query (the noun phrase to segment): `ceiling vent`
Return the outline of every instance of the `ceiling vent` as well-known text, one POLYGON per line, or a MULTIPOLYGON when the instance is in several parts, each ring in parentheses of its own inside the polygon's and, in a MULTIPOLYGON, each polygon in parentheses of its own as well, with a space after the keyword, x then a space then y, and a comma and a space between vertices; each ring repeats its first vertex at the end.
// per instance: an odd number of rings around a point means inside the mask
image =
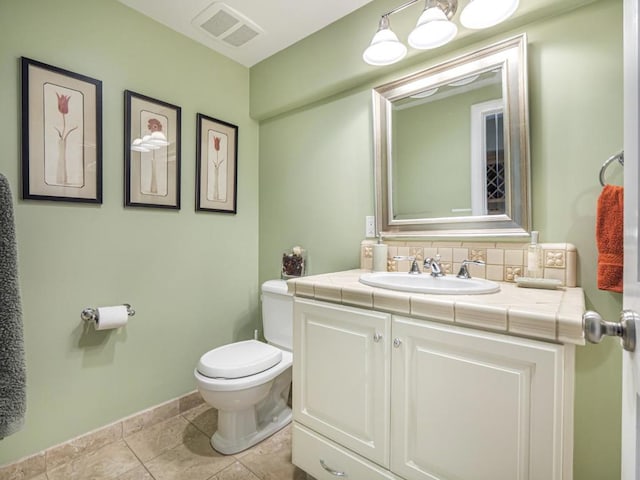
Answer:
POLYGON ((243 15, 222 2, 215 2, 208 7, 195 17, 191 23, 197 28, 202 30, 215 39, 230 46, 237 47, 241 47, 264 32, 259 26, 243 15))

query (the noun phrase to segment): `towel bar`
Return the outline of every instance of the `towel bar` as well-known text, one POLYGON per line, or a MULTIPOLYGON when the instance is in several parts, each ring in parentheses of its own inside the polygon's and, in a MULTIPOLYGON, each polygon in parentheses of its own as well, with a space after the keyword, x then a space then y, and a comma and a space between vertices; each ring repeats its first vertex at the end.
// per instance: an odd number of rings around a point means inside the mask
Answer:
MULTIPOLYGON (((81 314, 81 318, 86 321, 96 321, 98 314, 98 308, 87 307, 82 310, 81 314)), ((135 315, 135 311, 130 304, 125 303, 123 304, 127 309, 127 313, 130 317, 135 315)))
POLYGON ((605 182, 604 175, 605 171, 610 164, 616 160, 620 163, 620 165, 624 166, 624 150, 607 159, 603 164, 600 170, 599 179, 601 186, 605 187, 605 182))

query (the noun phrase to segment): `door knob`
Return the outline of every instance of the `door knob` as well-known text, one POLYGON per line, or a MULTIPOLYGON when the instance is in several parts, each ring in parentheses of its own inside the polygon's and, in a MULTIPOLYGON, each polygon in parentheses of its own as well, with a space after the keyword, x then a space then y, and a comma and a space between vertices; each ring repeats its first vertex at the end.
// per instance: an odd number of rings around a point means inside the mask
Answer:
POLYGON ((619 336, 622 340, 622 344, 624 349, 631 352, 635 351, 636 341, 636 329, 635 324, 636 320, 640 320, 640 316, 632 310, 623 310, 620 315, 620 322, 607 322, 596 312, 592 311, 588 311, 583 314, 583 321, 586 339, 591 343, 600 343, 604 336, 619 336))

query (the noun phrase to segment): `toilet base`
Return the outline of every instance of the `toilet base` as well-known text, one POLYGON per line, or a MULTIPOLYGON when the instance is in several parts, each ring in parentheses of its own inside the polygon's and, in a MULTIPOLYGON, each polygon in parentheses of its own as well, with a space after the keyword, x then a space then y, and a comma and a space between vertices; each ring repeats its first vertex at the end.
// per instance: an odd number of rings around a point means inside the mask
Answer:
POLYGON ((234 454, 247 449, 255 445, 275 433, 289 424, 292 419, 292 413, 291 408, 285 407, 274 417, 259 428, 254 432, 244 437, 231 441, 220 435, 218 431, 212 436, 210 443, 215 450, 223 454, 228 455, 234 454))

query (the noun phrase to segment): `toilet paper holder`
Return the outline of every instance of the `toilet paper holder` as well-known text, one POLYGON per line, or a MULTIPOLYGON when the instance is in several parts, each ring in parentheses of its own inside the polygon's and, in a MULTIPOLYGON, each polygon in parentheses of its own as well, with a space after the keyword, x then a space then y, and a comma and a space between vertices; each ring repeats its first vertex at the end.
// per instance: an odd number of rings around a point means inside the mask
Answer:
MULTIPOLYGON (((98 309, 91 307, 87 307, 82 310, 81 314, 81 318, 86 321, 97 321, 98 317, 98 309)), ((127 313, 129 317, 135 316, 135 311, 130 304, 125 303, 121 305, 124 305, 127 309, 127 313)))

